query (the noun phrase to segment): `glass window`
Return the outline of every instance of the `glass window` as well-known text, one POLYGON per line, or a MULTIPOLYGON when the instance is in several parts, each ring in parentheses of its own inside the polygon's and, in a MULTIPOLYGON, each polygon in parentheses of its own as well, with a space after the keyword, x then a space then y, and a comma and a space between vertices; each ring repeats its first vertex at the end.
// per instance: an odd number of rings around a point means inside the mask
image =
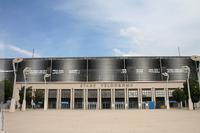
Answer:
POLYGON ((156 89, 155 92, 156 97, 165 97, 165 93, 164 89, 156 89))
POLYGON ((142 96, 145 97, 151 97, 151 89, 146 89, 142 90, 142 96))

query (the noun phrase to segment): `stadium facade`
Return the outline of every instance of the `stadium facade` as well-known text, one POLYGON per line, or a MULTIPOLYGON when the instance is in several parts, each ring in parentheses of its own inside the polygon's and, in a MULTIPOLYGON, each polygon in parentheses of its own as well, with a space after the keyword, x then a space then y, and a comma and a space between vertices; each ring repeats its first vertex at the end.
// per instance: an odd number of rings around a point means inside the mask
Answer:
MULTIPOLYGON (((38 91, 42 93, 44 98, 40 101, 40 106, 45 109, 120 109, 137 109, 148 108, 153 101, 156 108, 165 108, 168 104, 170 108, 173 107, 176 102, 173 98, 172 93, 176 88, 183 88, 183 83, 186 81, 188 72, 181 68, 187 65, 190 69, 190 77, 197 79, 198 75, 197 68, 199 67, 197 62, 193 61, 189 56, 170 56, 166 57, 161 57, 79 57, 57 58, 25 58, 22 62, 15 64, 17 75, 16 89, 14 92, 14 97, 17 102, 19 99, 19 91, 26 83, 26 87, 32 87, 32 95, 35 96, 38 91), (23 72, 27 67, 30 68, 29 73, 24 74, 23 72), (166 73, 170 76, 167 81, 167 76, 162 73, 166 73), (50 73, 50 76, 45 77, 43 76, 50 73)), ((13 80, 13 68, 12 63, 13 59, 0 59, 1 68, 1 74, 3 78, 13 80)))

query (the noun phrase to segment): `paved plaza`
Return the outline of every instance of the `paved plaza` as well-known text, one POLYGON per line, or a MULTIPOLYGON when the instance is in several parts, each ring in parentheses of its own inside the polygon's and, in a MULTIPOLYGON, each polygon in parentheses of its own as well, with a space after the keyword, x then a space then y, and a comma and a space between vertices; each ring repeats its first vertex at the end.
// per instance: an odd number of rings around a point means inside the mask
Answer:
POLYGON ((6 120, 6 133, 200 133, 200 110, 195 111, 181 110, 50 110, 46 111, 40 110, 29 110, 25 112, 16 111, 18 112, 12 113, 6 112, 5 116, 6 120))

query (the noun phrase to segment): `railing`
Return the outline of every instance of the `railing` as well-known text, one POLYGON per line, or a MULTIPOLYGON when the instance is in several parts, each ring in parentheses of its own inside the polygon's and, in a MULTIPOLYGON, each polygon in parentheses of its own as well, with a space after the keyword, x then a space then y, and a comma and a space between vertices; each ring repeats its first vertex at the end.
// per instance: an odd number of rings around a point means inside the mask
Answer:
POLYGON ((106 101, 102 102, 102 109, 110 109, 111 107, 111 102, 104 102, 106 101))
POLYGON ((70 103, 68 102, 61 102, 61 108, 64 109, 69 109, 70 107, 70 103))
POLYGON ((97 102, 88 102, 88 108, 89 110, 94 109, 98 108, 97 107, 97 102))
POLYGON ((138 109, 139 107, 138 106, 138 102, 129 102, 129 109, 138 109))
POLYGON ((115 109, 125 109, 125 103, 123 102, 115 102, 115 109))
POLYGON ((77 109, 82 109, 83 107, 83 102, 75 102, 74 108, 77 109))

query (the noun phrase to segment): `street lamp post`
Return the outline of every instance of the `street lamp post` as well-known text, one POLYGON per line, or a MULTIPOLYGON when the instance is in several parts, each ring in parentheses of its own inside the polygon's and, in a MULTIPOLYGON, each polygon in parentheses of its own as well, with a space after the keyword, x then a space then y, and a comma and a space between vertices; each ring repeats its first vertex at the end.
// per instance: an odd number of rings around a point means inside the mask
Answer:
POLYGON ((165 98, 166 96, 165 101, 166 99, 165 106, 168 108, 166 109, 170 109, 169 102, 168 88, 169 74, 166 72, 162 73, 162 75, 166 77, 167 77, 166 83, 165 94, 166 92, 165 98))
MULTIPOLYGON (((124 68, 124 70, 123 68, 121 73, 124 74, 124 81, 128 81, 128 80, 127 76, 128 78, 127 73, 127 69, 124 68)), ((126 95, 125 100, 126 98, 125 103, 125 109, 129 108, 128 107, 128 101, 127 103, 128 100, 127 99, 128 95, 127 97, 127 92, 125 91, 126 94, 125 97, 126 95)))
POLYGON ((30 67, 26 67, 23 71, 24 80, 25 84, 24 89, 24 94, 22 106, 22 111, 25 111, 26 109, 26 87, 27 89, 26 85, 27 87, 27 82, 26 75, 30 73, 31 69, 30 67))
POLYGON ((14 75, 13 91, 11 102, 10 108, 10 112, 15 112, 15 107, 16 103, 15 99, 15 95, 16 87, 15 89, 16 85, 16 80, 17 76, 16 71, 15 64, 17 64, 23 61, 23 58, 17 58, 13 59, 12 63, 13 67, 14 75))
POLYGON ((52 75, 50 74, 45 74, 44 77, 45 87, 45 91, 44 104, 44 110, 47 110, 47 103, 48 105, 47 94, 48 94, 47 91, 46 82, 46 78, 50 77, 52 75))
POLYGON ((190 88, 189 82, 190 72, 190 67, 186 66, 182 66, 182 69, 187 71, 187 82, 188 96, 188 102, 189 110, 193 110, 193 104, 191 99, 190 88))

